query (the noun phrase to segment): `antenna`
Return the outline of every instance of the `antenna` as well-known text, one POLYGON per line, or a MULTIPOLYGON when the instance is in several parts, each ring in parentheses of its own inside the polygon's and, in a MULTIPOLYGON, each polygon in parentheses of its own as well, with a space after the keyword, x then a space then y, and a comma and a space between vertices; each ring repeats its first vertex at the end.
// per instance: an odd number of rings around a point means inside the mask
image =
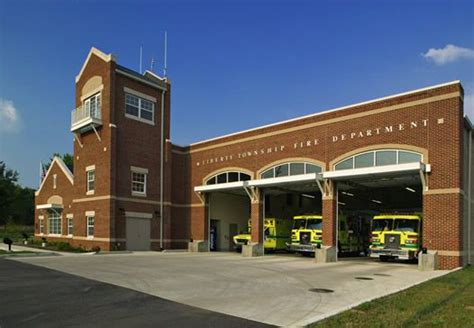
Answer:
POLYGON ((140 59, 139 64, 140 62, 139 69, 140 74, 142 74, 142 46, 140 46, 140 59))
POLYGON ((164 38, 164 77, 168 76, 167 75, 167 31, 165 31, 164 38))
POLYGON ((154 57, 152 56, 151 60, 150 71, 153 72, 154 62, 154 57))

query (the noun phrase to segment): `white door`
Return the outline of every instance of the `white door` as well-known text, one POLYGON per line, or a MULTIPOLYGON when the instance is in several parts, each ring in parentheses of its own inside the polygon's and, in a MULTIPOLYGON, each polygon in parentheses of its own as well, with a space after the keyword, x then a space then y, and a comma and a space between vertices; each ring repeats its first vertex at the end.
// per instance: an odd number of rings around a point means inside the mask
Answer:
POLYGON ((150 250, 150 219, 138 218, 127 218, 126 225, 126 238, 127 250, 136 251, 150 250))

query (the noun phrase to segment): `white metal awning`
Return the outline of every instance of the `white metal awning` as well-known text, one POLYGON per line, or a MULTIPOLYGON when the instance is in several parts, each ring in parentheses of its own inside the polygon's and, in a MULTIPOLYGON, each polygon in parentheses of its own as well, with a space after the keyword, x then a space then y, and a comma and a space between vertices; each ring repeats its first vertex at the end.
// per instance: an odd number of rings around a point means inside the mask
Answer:
POLYGON ((409 163, 393 165, 378 166, 365 168, 350 169, 344 170, 322 172, 324 173, 322 175, 324 179, 338 180, 346 180, 349 178, 367 178, 385 176, 399 176, 409 174, 414 174, 418 173, 423 172, 427 173, 431 171, 431 165, 419 162, 409 163))
POLYGON ((194 187, 194 191, 202 193, 205 192, 219 191, 228 190, 239 189, 244 188, 245 184, 249 181, 237 181, 239 182, 221 183, 221 184, 203 185, 194 187))
POLYGON ((262 179, 251 180, 217 184, 196 186, 194 189, 195 192, 204 192, 221 191, 237 189, 258 187, 262 188, 266 187, 279 186, 287 184, 300 184, 314 182, 318 180, 322 180, 321 174, 317 173, 309 173, 311 174, 306 174, 290 176, 262 179))
POLYGON ((41 204, 36 206, 36 209, 45 209, 58 210, 62 210, 64 208, 62 204, 56 204, 49 203, 45 204, 41 204))

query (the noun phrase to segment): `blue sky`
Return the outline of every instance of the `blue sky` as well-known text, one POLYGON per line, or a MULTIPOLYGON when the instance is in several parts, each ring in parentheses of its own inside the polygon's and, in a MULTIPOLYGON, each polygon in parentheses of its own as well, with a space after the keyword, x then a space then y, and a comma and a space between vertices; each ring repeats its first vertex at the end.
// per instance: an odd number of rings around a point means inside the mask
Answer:
POLYGON ((152 56, 156 59, 155 70, 161 74, 163 58, 163 31, 168 30, 168 74, 172 84, 172 142, 183 145, 209 138, 366 100, 458 79, 462 80, 466 93, 466 109, 474 119, 474 6, 472 1, 246 1, 38 1, 0 1, 0 160, 20 172, 20 183, 34 188, 38 186, 39 160, 47 161, 53 152, 72 152, 72 135, 69 131, 71 110, 74 105, 74 80, 92 46, 117 55, 119 64, 139 70, 139 49, 142 45, 144 68, 149 68, 152 56))

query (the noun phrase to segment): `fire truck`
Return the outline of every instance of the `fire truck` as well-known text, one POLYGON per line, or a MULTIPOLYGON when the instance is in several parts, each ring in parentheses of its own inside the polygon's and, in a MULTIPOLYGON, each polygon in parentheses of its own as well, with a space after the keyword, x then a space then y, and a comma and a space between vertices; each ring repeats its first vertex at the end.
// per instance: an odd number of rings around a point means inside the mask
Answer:
MULTIPOLYGON (((264 221, 264 249, 267 251, 286 250, 286 243, 290 240, 290 236, 292 225, 292 221, 288 220, 272 218, 265 218, 264 221)), ((248 232, 246 233, 240 234, 233 237, 234 247, 236 251, 241 251, 243 245, 245 245, 249 243, 251 239, 251 222, 249 219, 248 224, 248 232)))
POLYGON ((370 253, 370 257, 378 258, 383 261, 394 258, 409 260, 417 258, 422 245, 421 232, 422 219, 421 215, 415 214, 404 215, 402 214, 386 214, 373 217, 371 230, 370 253))
MULTIPOLYGON (((293 227, 291 235, 291 241, 287 245, 287 249, 291 252, 295 252, 303 254, 310 254, 315 252, 315 249, 321 246, 324 221, 322 215, 309 214, 307 215, 301 215, 293 217, 293 227)), ((338 220, 338 251, 340 254, 347 253, 352 253, 357 254, 365 251, 363 234, 361 232, 361 225, 357 217, 348 217, 339 213, 338 220)))

